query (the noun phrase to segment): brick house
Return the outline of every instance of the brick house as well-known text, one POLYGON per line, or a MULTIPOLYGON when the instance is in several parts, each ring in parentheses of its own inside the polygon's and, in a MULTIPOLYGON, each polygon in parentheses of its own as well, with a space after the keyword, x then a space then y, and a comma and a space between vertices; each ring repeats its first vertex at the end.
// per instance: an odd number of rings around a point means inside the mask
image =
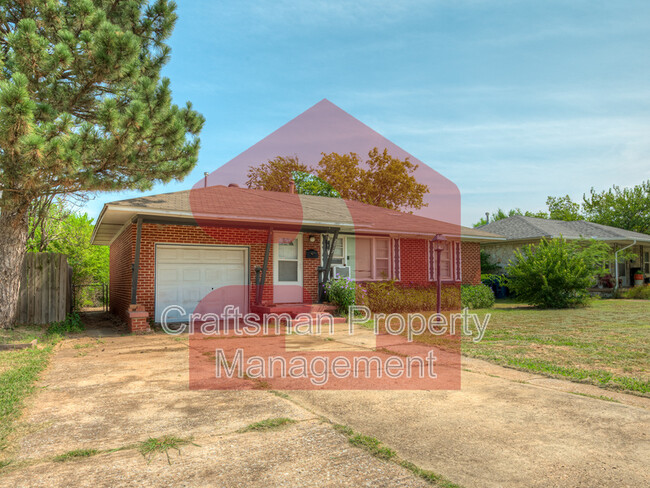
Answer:
POLYGON ((180 306, 167 319, 186 320, 189 314, 200 309, 218 313, 227 305, 237 306, 242 313, 298 304, 319 303, 322 284, 332 276, 345 276, 358 281, 395 280, 399 282, 435 286, 436 254, 432 240, 437 235, 445 235, 446 241, 440 254, 441 280, 447 284, 480 284, 480 243, 503 239, 491 233, 450 224, 415 215, 341 199, 273 192, 220 185, 113 202, 104 205, 92 237, 94 245, 110 245, 110 310, 129 324, 132 330, 147 330, 150 318, 158 323, 169 306, 180 306))
POLYGON ((478 229, 504 236, 502 241, 485 242, 482 247, 502 273, 517 251, 529 244, 537 245, 543 239, 563 238, 568 241, 583 239, 592 239, 606 242, 614 251, 629 251, 635 258, 630 260, 619 258, 617 262, 604 263, 613 277, 618 277, 619 286, 628 287, 635 285, 634 276, 642 276, 642 283, 650 283, 650 235, 643 234, 587 221, 564 221, 529 217, 519 215, 487 223, 478 229))

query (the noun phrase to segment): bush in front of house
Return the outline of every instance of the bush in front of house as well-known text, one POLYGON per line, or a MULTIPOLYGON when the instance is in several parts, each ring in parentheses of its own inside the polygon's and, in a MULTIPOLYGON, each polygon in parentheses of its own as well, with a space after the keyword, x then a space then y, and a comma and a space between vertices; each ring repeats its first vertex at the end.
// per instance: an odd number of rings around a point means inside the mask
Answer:
MULTIPOLYGON (((431 311, 436 311, 437 294, 435 286, 425 286, 416 284, 408 285, 389 280, 377 282, 366 282, 358 284, 357 305, 367 305, 373 313, 401 313, 431 311)), ((460 305, 460 292, 459 287, 451 285, 442 287, 441 294, 442 310, 448 310, 458 309, 460 305)))
POLYGON ((636 286, 628 290, 623 293, 623 298, 630 299, 641 299, 650 300, 650 285, 644 285, 642 286, 636 286))
POLYGON ((347 313, 350 306, 355 305, 356 302, 357 286, 355 282, 347 278, 337 278, 329 281, 325 284, 325 288, 327 295, 328 301, 338 306, 339 313, 347 313))
POLYGON ((536 306, 547 308, 566 308, 585 304, 589 297, 587 289, 594 283, 594 270, 589 261, 583 257, 582 252, 577 252, 575 246, 570 245, 563 239, 556 239, 548 240, 544 239, 536 245, 528 245, 519 250, 515 251, 515 256, 507 269, 507 286, 516 296, 517 300, 536 306))
POLYGON ((495 297, 491 288, 484 284, 478 285, 461 285, 461 299, 462 307, 471 309, 486 308, 491 308, 495 302, 495 297))

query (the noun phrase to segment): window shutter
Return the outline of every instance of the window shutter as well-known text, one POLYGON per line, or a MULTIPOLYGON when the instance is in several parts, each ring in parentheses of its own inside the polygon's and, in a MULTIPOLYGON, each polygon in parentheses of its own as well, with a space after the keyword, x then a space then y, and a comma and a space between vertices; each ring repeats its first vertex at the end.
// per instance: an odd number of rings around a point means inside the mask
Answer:
POLYGON ((456 281, 462 281, 462 263, 461 246, 461 242, 455 242, 455 268, 456 272, 455 273, 456 281))
POLYGON ((436 254, 434 248, 434 243, 431 241, 427 241, 428 249, 429 276, 429 281, 436 281, 436 254))
POLYGON ((398 237, 393 240, 393 279, 400 281, 401 279, 401 264, 400 245, 400 241, 398 237))

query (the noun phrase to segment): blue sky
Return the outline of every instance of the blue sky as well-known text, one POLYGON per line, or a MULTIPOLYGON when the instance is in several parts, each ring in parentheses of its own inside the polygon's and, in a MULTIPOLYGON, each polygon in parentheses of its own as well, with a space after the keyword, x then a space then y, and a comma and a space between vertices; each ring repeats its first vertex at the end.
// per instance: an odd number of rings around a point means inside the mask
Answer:
MULTIPOLYGON (((462 224, 469 225, 496 208, 544 209, 547 195, 569 195, 578 199, 592 187, 603 190, 614 184, 628 187, 650 178, 650 1, 463 1, 359 0, 346 2, 305 0, 241 1, 180 0, 178 10, 179 19, 171 40, 172 58, 164 73, 170 78, 176 104, 190 100, 206 118, 199 162, 193 173, 182 182, 156 186, 150 194, 190 188, 204 173, 215 169, 325 97, 458 184, 462 197, 462 224)), ((139 195, 132 192, 99 194, 83 209, 95 218, 105 202, 139 195)))

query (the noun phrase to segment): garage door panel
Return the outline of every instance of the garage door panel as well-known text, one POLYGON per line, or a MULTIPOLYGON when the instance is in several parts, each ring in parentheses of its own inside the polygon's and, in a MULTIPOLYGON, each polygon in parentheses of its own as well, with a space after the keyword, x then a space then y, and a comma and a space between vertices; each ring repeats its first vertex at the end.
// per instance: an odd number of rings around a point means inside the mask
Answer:
POLYGON ((156 251, 156 320, 159 321, 163 310, 169 305, 181 305, 187 314, 178 320, 187 320, 189 314, 193 313, 198 304, 202 310, 207 307, 211 312, 221 314, 225 305, 232 305, 239 308, 244 314, 247 310, 248 294, 247 253, 245 249, 222 248, 216 246, 212 247, 159 245, 156 251))
POLYGON ((179 290, 176 286, 172 287, 164 287, 160 286, 158 290, 157 297, 159 301, 170 304, 177 303, 181 302, 181 298, 179 295, 179 290))
POLYGON ((157 250, 156 257, 158 263, 177 263, 179 258, 178 254, 178 250, 173 248, 163 248, 157 250))
POLYGON ((182 271, 183 281, 186 282, 202 282, 202 270, 200 267, 190 266, 192 267, 185 266, 182 271))
POLYGON ((181 258, 183 262, 204 262, 205 260, 201 249, 188 248, 181 251, 181 258))
POLYGON ((180 279, 180 269, 176 267, 167 265, 162 265, 158 267, 157 274, 159 284, 168 284, 166 283, 174 284, 178 283, 180 279))

